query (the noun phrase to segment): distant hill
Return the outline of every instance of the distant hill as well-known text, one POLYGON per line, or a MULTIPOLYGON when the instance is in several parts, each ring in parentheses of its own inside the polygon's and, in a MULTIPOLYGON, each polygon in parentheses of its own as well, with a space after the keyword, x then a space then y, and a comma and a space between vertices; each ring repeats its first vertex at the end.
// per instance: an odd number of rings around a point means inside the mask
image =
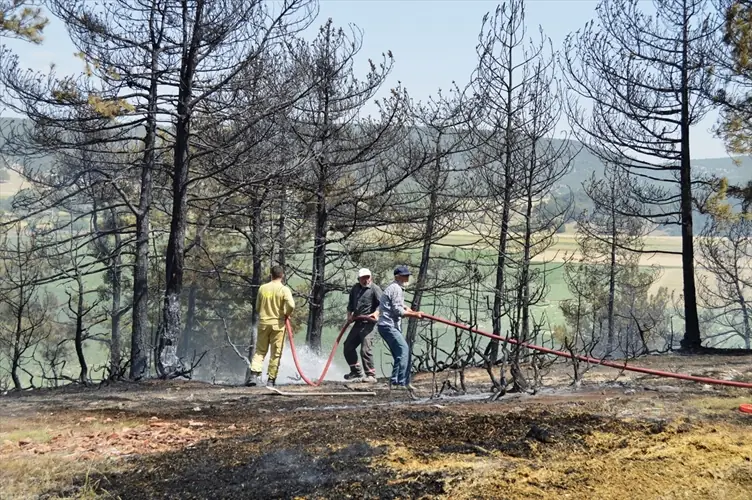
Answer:
MULTIPOLYGON (((693 172, 697 178, 714 176, 727 178, 731 185, 740 185, 752 181, 752 157, 725 157, 721 158, 692 159, 693 172)), ((574 159, 572 171, 563 179, 562 183, 574 192, 578 212, 593 205, 583 191, 582 185, 595 171, 597 175, 603 175, 605 166, 601 161, 588 151, 582 149, 574 159)), ((693 219, 695 233, 701 230, 707 221, 708 216, 695 212, 693 219)), ((672 225, 663 227, 662 231, 668 235, 680 235, 680 227, 672 225)), ((672 184, 661 184, 670 187, 676 194, 680 193, 678 185, 672 184)))
MULTIPOLYGON (((693 172, 697 175, 726 177, 731 184, 741 184, 752 180, 752 157, 725 157, 721 158, 697 159, 692 160, 693 172)), ((567 185, 573 189, 582 185, 591 175, 595 171, 597 175, 602 175, 604 171, 604 164, 588 150, 581 149, 575 157, 572 170, 564 179, 567 185)), ((575 141, 567 141, 572 143, 572 149, 578 149, 579 143, 575 141)), ((554 143, 560 143, 565 141, 553 138, 554 143)))
POLYGON ((733 158, 729 157, 721 158, 699 159, 691 161, 694 171, 702 174, 726 177, 731 184, 742 184, 752 180, 752 157, 743 156, 733 158))
MULTIPOLYGON (((577 142, 572 140, 550 139, 556 148, 566 142, 570 143, 572 150, 579 150, 574 159, 571 171, 561 180, 559 192, 566 190, 574 193, 578 211, 588 207, 589 201, 584 194, 582 187, 583 183, 589 179, 594 171, 597 175, 603 175, 604 166, 601 161, 577 142)), ((738 164, 730 157, 719 158, 699 159, 692 161, 693 167, 698 174, 705 175, 714 175, 726 177, 731 184, 742 184, 752 180, 752 157, 738 157, 738 164)), ((0 156, 5 145, 5 136, 12 131, 17 132, 30 125, 30 121, 22 118, 0 118, 0 156)), ((51 159, 46 158, 33 161, 33 166, 42 170, 50 167, 52 163, 51 159)), ((704 218, 698 215, 695 226, 699 228, 704 222, 704 218)), ((678 234, 678 228, 666 228, 670 234, 678 234)), ((8 177, 8 173, 0 173, 0 181, 8 177)), ((3 197, 9 195, 4 191, 3 197)), ((10 160, 14 158, 5 157, 10 160)))

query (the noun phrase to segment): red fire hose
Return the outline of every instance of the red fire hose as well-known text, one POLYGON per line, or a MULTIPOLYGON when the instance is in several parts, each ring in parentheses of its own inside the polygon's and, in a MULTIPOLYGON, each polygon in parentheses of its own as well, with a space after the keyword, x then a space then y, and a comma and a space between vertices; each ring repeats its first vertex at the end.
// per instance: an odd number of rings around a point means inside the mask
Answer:
MULTIPOLYGON (((496 335, 459 323, 424 313, 423 318, 467 331, 506 343, 515 344, 529 349, 570 359, 576 359, 583 362, 629 371, 708 384, 728 386, 752 389, 752 383, 724 380, 663 371, 617 363, 581 355, 573 355, 567 352, 552 349, 496 335)), ((318 381, 314 383, 303 374, 294 345, 292 328, 288 319, 286 323, 294 361, 297 369, 304 381, 310 386, 320 386, 330 366, 339 343, 350 322, 346 323, 342 328, 334 343, 332 350, 324 369, 318 381)), ((364 316, 353 318, 353 320, 366 320, 370 318, 364 316)))
POLYGON ((294 338, 292 327, 288 317, 286 321, 286 327, 293 357, 296 368, 304 382, 310 386, 317 387, 322 383, 329 369, 342 337, 350 324, 354 321, 359 320, 366 320, 373 321, 373 319, 365 316, 361 316, 345 323, 335 340, 332 350, 328 358, 325 366, 318 380, 314 382, 307 378, 303 372, 300 365, 295 346, 293 336, 294 338))
POLYGON ((715 385, 722 385, 752 389, 752 383, 715 379, 711 378, 694 376, 686 374, 669 372, 645 368, 626 365, 581 355, 573 355, 564 351, 560 351, 515 340, 503 337, 435 316, 423 314, 424 318, 458 328, 464 329, 477 334, 504 342, 519 345, 523 347, 541 352, 571 359, 573 358, 587 363, 600 365, 618 369, 648 374, 663 377, 667 377, 715 385))

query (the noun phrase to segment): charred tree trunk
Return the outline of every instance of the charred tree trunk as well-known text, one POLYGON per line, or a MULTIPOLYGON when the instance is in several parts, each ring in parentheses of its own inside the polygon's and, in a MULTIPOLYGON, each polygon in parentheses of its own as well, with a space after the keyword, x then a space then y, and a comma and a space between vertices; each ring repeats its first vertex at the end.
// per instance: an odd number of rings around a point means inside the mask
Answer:
MULTIPOLYGON (((122 297, 122 288, 120 282, 122 271, 118 270, 114 279, 111 292, 112 293, 111 306, 113 312, 111 318, 110 351, 110 374, 113 376, 120 372, 120 367, 122 364, 122 355, 121 348, 122 342, 120 325, 122 313, 120 312, 122 297)), ((119 257, 116 261, 119 269, 120 263, 119 257)))
POLYGON ((328 215, 325 194, 326 185, 323 181, 327 178, 325 171, 320 177, 322 181, 317 192, 316 213, 316 223, 314 241, 311 288, 306 339, 308 346, 315 352, 319 352, 321 347, 321 338, 323 327, 324 302, 325 296, 325 277, 328 224, 328 215))
POLYGON ((77 297, 75 313, 76 318, 75 335, 74 343, 77 357, 80 366, 79 381, 83 384, 87 384, 88 378, 88 368, 85 356, 84 349, 85 331, 83 323, 86 312, 84 304, 84 286, 80 274, 76 275, 77 289, 77 297))
POLYGON ((608 324, 606 357, 611 357, 613 352, 615 336, 614 327, 615 305, 617 258, 617 243, 618 233, 616 221, 617 220, 616 207, 613 201, 617 199, 615 192, 617 188, 614 178, 610 180, 611 200, 612 200, 610 208, 611 224, 609 266, 609 280, 608 303, 608 324))
POLYGON ((11 377, 16 391, 21 391, 23 388, 18 372, 20 365, 20 361, 22 353, 20 348, 23 322, 23 304, 25 303, 24 298, 24 288, 22 285, 19 289, 19 294, 20 300, 15 312, 15 340, 13 353, 13 357, 11 365, 11 377))
POLYGON ((597 9, 597 19, 565 40, 562 60, 565 64, 568 86, 577 96, 569 99, 570 123, 575 134, 589 151, 609 164, 613 162, 628 175, 634 175, 638 182, 631 187, 632 198, 640 204, 639 210, 628 203, 618 209, 622 215, 641 218, 651 224, 680 225, 685 332, 680 346, 691 351, 702 347, 698 314, 693 235, 693 180, 690 159, 690 132, 715 106, 716 73, 708 70, 708 61, 717 61, 720 23, 710 0, 665 0, 660 16, 643 11, 638 0, 601 0, 597 9), (592 103, 592 111, 586 113, 578 101, 583 97, 592 103))
MULTIPOLYGON (((204 1, 197 2, 192 32, 189 39, 189 30, 184 27, 184 39, 177 104, 177 117, 175 127, 175 140, 172 179, 172 206, 170 232, 166 253, 166 273, 162 331, 159 337, 157 362, 159 375, 163 377, 171 377, 180 370, 180 361, 176 354, 181 328, 181 305, 180 301, 183 285, 183 279, 187 222, 187 203, 190 155, 189 146, 190 140, 194 81, 201 43, 204 1)), ((189 19, 183 19, 184 24, 188 24, 189 19)))
POLYGON ((142 173, 141 203, 139 205, 139 210, 146 209, 136 216, 136 245, 134 271, 131 352, 130 379, 135 380, 140 380, 148 374, 148 339, 150 335, 148 324, 148 279, 149 257, 149 215, 151 200, 151 166, 144 166, 142 173))
MULTIPOLYGON (((684 179, 690 178, 685 172, 685 167, 682 167, 681 177, 682 181, 682 212, 685 218, 682 223, 682 255, 684 303, 685 323, 685 334, 681 344, 684 349, 695 349, 701 347, 701 339, 699 329, 699 321, 697 308, 694 266, 693 231, 692 225, 691 188, 689 181, 685 184, 684 179)), ((688 165, 686 171, 690 170, 688 165)))
MULTIPOLYGON (((256 302, 259 288, 262 282, 262 248, 261 244, 262 218, 262 211, 261 200, 256 197, 253 203, 253 208, 251 220, 251 244, 252 270, 250 296, 251 308, 251 324, 250 339, 248 353, 248 359, 252 361, 256 349, 259 314, 256 308, 256 302)), ((250 374, 251 373, 247 373, 247 378, 250 374)), ((247 370, 250 371, 250 365, 247 370)))
MULTIPOLYGON (((121 252, 122 239, 120 233, 115 230, 115 249, 114 254, 111 259, 110 269, 111 277, 111 323, 110 346, 110 377, 120 376, 120 368, 122 364, 122 357, 121 348, 122 342, 120 324, 123 311, 121 311, 122 293, 122 250, 121 252)), ((113 210, 111 210, 111 219, 115 222, 116 218, 113 210)))
MULTIPOLYGON (((512 183, 507 175, 508 180, 505 185, 506 192, 505 192, 502 211, 502 218, 499 237, 499 251, 496 264, 496 276, 494 290, 494 298, 492 314, 492 321, 493 333, 500 336, 502 331, 501 322, 504 294, 506 257, 508 238, 512 183)), ((489 358, 491 363, 495 363, 498 358, 499 341, 494 339, 489 342, 485 355, 489 358)))
MULTIPOLYGON (((529 324, 530 318, 530 273, 531 257, 532 235, 532 227, 531 220, 533 208, 533 199, 528 195, 525 216, 525 231, 523 245, 523 255, 521 273, 521 281, 522 285, 520 298, 521 308, 521 342, 528 342, 534 339, 529 338, 530 330, 529 324)), ((533 183, 531 178, 528 183, 528 191, 533 189, 533 183)), ((531 172, 533 171, 531 166, 531 172)))
POLYGON ((272 257, 276 259, 278 264, 284 268, 286 265, 286 227, 288 203, 287 200, 288 196, 286 187, 282 193, 282 197, 280 201, 280 213, 277 222, 277 248, 276 255, 272 257))
POLYGON ((144 156, 141 171, 139 202, 136 217, 136 238, 135 259, 133 275, 133 295, 132 328, 129 379, 140 380, 148 374, 148 340, 150 338, 149 325, 148 295, 149 246, 150 213, 152 200, 153 174, 156 158, 158 85, 157 74, 159 63, 159 51, 157 47, 151 54, 151 76, 144 143, 144 156))
POLYGON ((692 196, 692 181, 690 157, 690 125, 688 61, 689 37, 689 21, 685 10, 685 20, 682 43, 681 124, 681 161, 680 170, 682 259, 685 325, 685 332, 681 347, 688 349, 696 349, 701 347, 701 341, 697 308, 696 289, 694 265, 693 217, 692 196))
MULTIPOLYGON (((181 328, 181 307, 180 300, 183 284, 184 257, 187 216, 188 145, 189 123, 185 118, 179 118, 176 128, 175 163, 174 167, 172 217, 166 255, 165 291, 163 307, 162 327, 158 342, 158 354, 157 359, 158 371, 161 377, 169 377, 179 370, 179 360, 176 351, 181 328)), ((187 96, 183 96, 178 107, 180 117, 187 112, 187 96)))
MULTIPOLYGON (((430 194, 429 207, 429 211, 424 233, 421 256, 411 308, 416 311, 420 310, 422 298, 426 287, 428 271, 434 231, 438 201, 438 187, 435 187, 430 194)), ((408 383, 410 379, 412 371, 412 357, 417 331, 417 318, 411 317, 408 322, 406 339, 409 347, 408 366, 408 383)), ((437 163, 441 160, 437 159, 437 163)))
MULTIPOLYGON (((533 208, 533 185, 536 168, 535 142, 532 146, 530 165, 525 186, 527 194, 524 219, 525 223, 523 241, 523 253, 520 271, 517 302, 518 306, 518 324, 513 330, 516 334, 518 342, 529 342, 529 313, 530 305, 529 290, 532 232, 531 220, 533 208)), ((513 392, 522 392, 528 389, 527 380, 521 368, 521 362, 523 355, 523 349, 518 343, 511 347, 510 360, 510 368, 513 384, 513 392)))
POLYGON ((16 391, 21 391, 23 388, 20 379, 18 375, 19 363, 19 357, 18 353, 14 353, 14 357, 12 361, 11 372, 11 377, 16 391))
MULTIPOLYGON (((504 155, 504 175, 505 179, 503 204, 499 240, 499 253, 497 259, 497 264, 494 301, 492 315, 492 326, 494 335, 501 335, 501 321, 504 293, 504 283, 508 234, 509 228, 511 201, 513 184, 512 173, 512 144, 513 138, 512 127, 514 76, 515 67, 512 63, 514 59, 514 44, 509 44, 507 56, 509 63, 506 68, 507 73, 506 90, 506 121, 504 134, 505 138, 504 155)), ((498 360, 499 340, 491 340, 486 353, 493 364, 498 360)))
MULTIPOLYGON (((411 308, 415 311, 420 310, 422 299, 426 288, 428 271, 435 230, 437 215, 439 208, 439 196, 441 176, 441 151, 440 146, 443 134, 440 131, 436 139, 436 158, 432 175, 427 218, 423 234, 423 240, 421 256, 411 308)), ((417 319, 411 317, 408 322, 407 329, 407 341, 411 352, 415 340, 417 329, 417 319)))

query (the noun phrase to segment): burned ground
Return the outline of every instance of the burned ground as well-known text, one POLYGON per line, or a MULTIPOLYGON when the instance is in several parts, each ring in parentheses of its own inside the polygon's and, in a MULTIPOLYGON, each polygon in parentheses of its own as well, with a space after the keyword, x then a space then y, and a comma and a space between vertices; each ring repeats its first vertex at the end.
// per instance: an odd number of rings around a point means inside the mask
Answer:
MULTIPOLYGON (((577 392, 567 387, 565 373, 551 376, 548 389, 536 395, 510 395, 492 403, 480 398, 486 383, 481 372, 469 377, 476 396, 415 401, 381 392, 374 398, 354 393, 345 397, 273 395, 263 389, 223 388, 192 382, 152 383, 5 396, 0 405, 0 498, 510 498, 745 498, 752 498, 752 416, 738 412, 739 403, 752 400, 748 390, 707 387, 644 377, 614 379, 614 372, 593 370, 577 392)), ((745 378, 752 373, 748 358, 699 359, 685 369, 699 374, 745 378)), ((648 362, 667 368, 686 360, 667 358, 648 362)), ((419 377, 418 386, 427 395, 427 377, 419 377)), ((339 384, 326 384, 319 391, 340 390, 339 384)), ((289 388, 311 394, 317 389, 289 388)))

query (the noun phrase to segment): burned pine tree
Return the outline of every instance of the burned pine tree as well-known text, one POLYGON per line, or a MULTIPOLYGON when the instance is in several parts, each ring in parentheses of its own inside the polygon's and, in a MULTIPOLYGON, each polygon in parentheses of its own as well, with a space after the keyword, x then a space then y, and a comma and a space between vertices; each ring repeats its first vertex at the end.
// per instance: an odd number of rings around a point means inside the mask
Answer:
POLYGON ((13 228, 0 236, 0 273, 2 277, 2 286, 0 286, 0 353, 4 359, 15 389, 20 390, 26 388, 21 379, 23 373, 29 377, 29 384, 34 388, 34 374, 27 369, 33 364, 36 348, 51 335, 53 314, 56 309, 55 300, 42 283, 47 266, 38 246, 33 224, 15 224, 13 228))
POLYGON ((336 247, 359 232, 367 231, 375 226, 386 196, 410 174, 409 169, 402 168, 399 159, 390 157, 392 148, 406 135, 407 103, 401 88, 393 89, 388 97, 378 101, 379 117, 364 117, 364 109, 384 85, 392 67, 391 52, 378 65, 371 62, 370 71, 363 80, 357 78, 353 66, 362 44, 361 34, 354 28, 350 35, 329 20, 322 26, 316 39, 299 56, 304 68, 301 73, 309 79, 312 91, 293 106, 291 117, 292 132, 296 142, 295 150, 309 159, 294 185, 303 213, 299 216, 311 222, 313 235, 311 274, 306 273, 310 286, 308 298, 307 343, 315 351, 320 350, 326 295, 336 288, 327 277, 327 267, 344 265, 348 253, 336 247))
MULTIPOLYGON (((107 319, 100 307, 101 299, 97 289, 88 287, 85 278, 90 267, 86 262, 92 260, 88 245, 81 248, 77 239, 72 234, 53 252, 44 252, 49 266, 55 271, 59 272, 60 279, 55 282, 56 286, 63 287, 67 298, 64 310, 65 314, 70 322, 66 326, 71 332, 68 337, 73 343, 79 367, 79 374, 73 381, 87 386, 91 382, 90 371, 90 365, 87 360, 85 350, 88 342, 104 340, 91 331, 107 319)), ((65 235, 66 231, 58 231, 52 238, 53 243, 60 236, 65 235)), ((112 346, 112 340, 119 341, 117 336, 108 343, 112 346)), ((111 364, 104 369, 113 369, 111 364)), ((115 374, 120 372, 118 364, 115 374)), ((115 347, 115 351, 119 353, 119 347, 115 347)), ((68 233, 74 233, 69 229, 68 233)))
POLYGON ((706 0, 662 0, 656 3, 658 14, 651 16, 642 11, 637 0, 602 0, 597 9, 598 19, 566 39, 562 61, 566 81, 575 94, 593 107, 588 113, 573 99, 568 103, 570 121, 575 135, 589 151, 602 160, 628 172, 635 181, 632 196, 645 210, 627 215, 644 218, 649 224, 681 226, 682 252, 655 252, 680 255, 682 260, 685 333, 682 345, 687 348, 699 348, 701 344, 696 295, 693 237, 693 188, 697 182, 690 163, 690 129, 705 116, 712 104, 707 93, 713 78, 709 69, 716 46, 716 21, 706 0))
MULTIPOLYGON (((66 282, 75 286, 75 294, 68 297, 69 318, 75 323, 74 345, 80 364, 84 365, 83 341, 94 340, 108 346, 110 350, 109 366, 105 370, 109 379, 119 379, 125 376, 128 359, 124 362, 121 352, 124 345, 122 319, 131 309, 130 295, 127 289, 134 229, 129 218, 132 212, 120 194, 134 193, 124 181, 120 183, 120 191, 114 188, 110 178, 117 175, 119 170, 139 160, 138 153, 131 156, 121 150, 129 143, 127 137, 108 131, 113 121, 87 106, 77 108, 71 118, 79 122, 74 129, 60 132, 70 146, 61 149, 56 141, 38 140, 37 146, 47 144, 52 153, 53 171, 47 174, 40 172, 31 179, 35 186, 35 195, 20 198, 26 210, 33 207, 30 203, 66 214, 55 219, 47 235, 46 257, 50 260, 52 273, 46 277, 45 282, 66 282), (88 334, 92 329, 105 321, 109 322, 109 337, 88 334), (86 279, 93 275, 103 275, 103 283, 96 289, 86 287, 86 279), (87 299, 96 293, 96 299, 87 299), (108 306, 101 306, 106 301, 110 302, 108 306)), ((37 129, 32 137, 41 138, 55 129, 49 125, 37 129)), ((79 382, 86 383, 88 375, 83 367, 79 382)))
MULTIPOLYGON (((43 246, 46 257, 56 262, 41 279, 45 283, 74 282, 81 287, 83 277, 105 272, 111 287, 99 292, 112 298, 113 306, 110 310, 111 336, 107 342, 111 348, 111 372, 121 376, 121 317, 131 309, 120 282, 127 263, 122 259, 132 241, 132 226, 127 222, 128 202, 118 196, 129 191, 127 177, 122 175, 121 169, 126 168, 134 157, 122 150, 129 142, 127 127, 119 126, 71 89, 62 94, 54 84, 36 87, 23 77, 12 84, 23 83, 27 98, 32 95, 50 97, 64 102, 45 103, 38 101, 27 107, 31 124, 18 126, 7 134, 6 150, 21 156, 19 165, 12 167, 30 184, 30 188, 21 191, 14 196, 13 207, 19 219, 54 213, 63 214, 37 230, 38 244, 43 246), (112 178, 119 178, 119 191, 114 188, 112 178), (104 219, 110 221, 106 227, 100 222, 104 219), (82 258, 71 259, 72 252, 82 258), (52 88, 52 96, 45 93, 52 88)), ((75 341, 80 364, 84 364, 81 335, 77 332, 75 341)), ((84 305, 78 298, 77 311, 84 305)))
POLYGON ((287 247, 287 251, 293 251, 304 242, 279 235, 279 202, 285 195, 306 158, 296 154, 289 126, 290 107, 269 108, 270 96, 276 96, 281 101, 295 95, 304 95, 307 90, 300 79, 290 53, 279 51, 265 54, 247 68, 225 89, 218 92, 217 107, 221 103, 228 118, 222 125, 202 133, 201 142, 207 154, 197 156, 193 169, 197 182, 190 184, 189 212, 197 215, 190 219, 205 220, 203 224, 190 221, 189 229, 194 228, 187 249, 195 250, 186 268, 190 274, 191 283, 187 321, 191 323, 199 308, 208 306, 221 323, 222 328, 241 329, 243 336, 250 334, 248 361, 253 355, 258 316, 256 298, 259 286, 267 279, 270 266, 279 256, 278 246, 287 247), (265 110, 261 117, 247 113, 251 109, 265 110), (203 285, 197 291, 197 278, 203 285))
MULTIPOLYGON (((421 246, 417 272, 412 290, 411 310, 421 310, 425 292, 437 293, 442 289, 456 289, 466 276, 453 276, 451 269, 444 271, 445 276, 440 277, 438 268, 446 267, 444 259, 433 255, 437 242, 466 224, 473 209, 474 176, 466 159, 473 145, 470 138, 472 121, 476 103, 456 87, 447 97, 439 93, 437 97, 417 105, 415 111, 416 116, 415 129, 417 148, 423 153, 409 184, 405 183, 406 209, 409 213, 407 223, 415 233, 415 242, 421 246), (433 267, 434 282, 429 284, 429 267, 433 267)), ((406 335, 411 352, 415 341, 418 323, 415 318, 409 318, 406 335)), ((403 235, 402 239, 410 239, 408 235, 403 235)))
POLYGON ((39 130, 47 129, 44 139, 47 149, 62 150, 93 148, 91 144, 75 144, 65 137, 90 132, 92 124, 100 123, 99 134, 107 137, 104 142, 115 158, 97 170, 102 181, 109 185, 119 205, 126 207, 135 221, 135 259, 133 263, 133 305, 130 350, 130 378, 137 380, 149 375, 149 328, 148 305, 149 236, 155 172, 167 145, 159 133, 160 116, 170 99, 161 99, 159 87, 170 82, 171 56, 176 42, 166 37, 167 0, 119 0, 96 6, 82 0, 49 2, 50 10, 65 24, 72 41, 85 65, 85 74, 78 78, 58 79, 51 75, 38 79, 12 65, 2 74, 5 85, 17 99, 23 103, 25 113, 39 130))
MULTIPOLYGON (((173 377, 182 373, 176 348, 181 334, 181 301, 188 220, 189 186, 197 180, 192 178, 191 165, 196 157, 207 154, 205 150, 221 150, 222 144, 202 144, 202 132, 221 126, 228 118, 222 113, 216 114, 216 99, 224 88, 273 47, 281 50, 293 34, 309 26, 317 4, 310 0, 289 0, 275 5, 253 0, 195 0, 190 2, 168 1, 168 37, 178 43, 179 49, 172 53, 178 70, 170 85, 177 91, 170 113, 172 120, 171 135, 172 149, 169 170, 172 185, 171 190, 170 228, 165 259, 165 287, 163 311, 158 337, 157 371, 161 377, 173 377)), ((258 120, 279 109, 290 105, 285 96, 270 95, 262 107, 244 111, 258 120)), ((239 126, 232 136, 224 139, 232 142, 246 132, 239 126)), ((216 172, 228 167, 225 161, 211 169, 216 172)))
POLYGON ((601 353, 606 357, 612 356, 616 347, 616 312, 617 292, 623 280, 622 276, 639 261, 639 253, 644 247, 643 241, 650 229, 643 219, 628 214, 641 213, 643 209, 631 195, 633 182, 629 173, 615 165, 607 164, 602 178, 594 175, 582 186, 593 204, 592 210, 583 212, 577 216, 578 244, 581 255, 581 266, 588 266, 588 272, 594 275, 595 282, 601 285, 606 284, 606 319, 607 323, 605 351, 601 353))
MULTIPOLYGON (((395 265, 404 264, 416 269, 413 282, 409 288, 411 309, 418 310, 437 306, 441 295, 456 292, 466 286, 468 279, 459 254, 464 249, 443 240, 453 232, 465 228, 480 206, 473 195, 475 186, 472 168, 467 158, 472 147, 472 115, 476 110, 475 101, 455 86, 448 94, 441 93, 411 107, 411 126, 406 137, 388 153, 403 170, 411 172, 410 176, 391 191, 381 202, 382 208, 371 217, 375 230, 350 238, 345 244, 349 257, 357 267, 366 267, 376 271, 375 275, 388 281, 395 265)), ((412 353, 419 324, 413 317, 407 322, 406 337, 412 353)))
POLYGON ((650 289, 661 276, 658 266, 640 267, 640 259, 645 237, 652 229, 643 219, 628 215, 643 210, 632 196, 632 178, 622 168, 608 164, 601 178, 594 173, 583 185, 593 207, 576 215, 578 257, 565 265, 565 282, 574 298, 562 301, 560 307, 568 325, 559 328, 558 340, 563 340, 568 350, 602 358, 634 356, 650 352, 652 338, 662 330, 667 318, 665 311, 668 300, 667 290, 663 287, 651 294, 650 289))
POLYGON ((555 60, 549 40, 543 43, 548 46, 530 66, 528 84, 525 89, 531 99, 514 120, 519 123, 524 161, 519 171, 519 201, 512 206, 513 215, 510 220, 507 292, 504 308, 509 324, 509 337, 518 342, 511 346, 509 360, 514 391, 526 390, 531 383, 521 368, 521 362, 528 354, 518 343, 539 343, 546 320, 544 312, 535 317, 533 308, 544 300, 549 290, 547 278, 552 266, 547 266, 554 258, 546 253, 556 244, 556 235, 572 213, 573 200, 567 187, 561 184, 564 176, 570 172, 577 149, 567 140, 556 141, 552 139, 562 114, 564 93, 555 74, 555 60))
POLYGON ((699 287, 701 304, 706 312, 703 318, 706 322, 721 329, 710 335, 711 339, 725 342, 731 337, 738 337, 746 349, 752 348, 752 307, 750 290, 752 286, 752 220, 744 216, 726 219, 712 218, 704 230, 699 244, 702 266, 710 274, 701 278, 699 287))
MULTIPOLYGON (((99 289, 100 301, 109 301, 109 306, 104 306, 110 321, 110 361, 108 379, 120 379, 126 376, 125 370, 131 361, 123 358, 122 351, 128 338, 123 335, 123 319, 131 311, 132 305, 131 295, 127 292, 133 279, 127 272, 129 256, 127 251, 130 238, 125 228, 129 225, 123 220, 131 213, 128 209, 119 210, 109 204, 102 212, 94 202, 91 227, 96 237, 91 245, 91 252, 95 260, 104 262, 105 274, 102 285, 99 289)), ((103 198, 98 196, 95 200, 103 198)))
MULTIPOLYGON (((497 253, 493 266, 495 275, 491 316, 494 335, 502 335, 503 304, 507 288, 506 278, 509 251, 510 227, 514 207, 523 192, 519 181, 527 167, 525 156, 525 140, 519 130, 526 127, 522 113, 534 100, 528 89, 533 82, 532 67, 541 56, 544 48, 542 41, 532 46, 526 38, 524 0, 515 0, 497 8, 493 16, 487 14, 484 18, 477 49, 479 60, 472 85, 483 110, 475 120, 476 136, 474 140, 477 146, 471 159, 482 180, 482 198, 485 202, 486 217, 477 223, 476 231, 483 236, 484 242, 497 253)), ((497 361, 499 341, 491 340, 485 354, 493 362, 497 361)))
POLYGON ((160 98, 158 87, 164 83, 171 63, 169 53, 174 50, 175 42, 167 38, 167 0, 119 0, 97 7, 83 1, 53 1, 50 9, 65 23, 74 44, 80 51, 89 68, 111 95, 118 95, 128 104, 131 111, 122 123, 133 140, 138 140, 141 158, 130 165, 126 165, 110 179, 115 187, 125 180, 126 190, 117 190, 135 218, 135 258, 133 266, 133 300, 130 351, 130 378, 136 380, 147 376, 150 345, 148 309, 148 282, 150 231, 150 217, 153 199, 154 177, 160 157, 164 155, 166 144, 159 138, 159 122, 164 103, 160 98))

